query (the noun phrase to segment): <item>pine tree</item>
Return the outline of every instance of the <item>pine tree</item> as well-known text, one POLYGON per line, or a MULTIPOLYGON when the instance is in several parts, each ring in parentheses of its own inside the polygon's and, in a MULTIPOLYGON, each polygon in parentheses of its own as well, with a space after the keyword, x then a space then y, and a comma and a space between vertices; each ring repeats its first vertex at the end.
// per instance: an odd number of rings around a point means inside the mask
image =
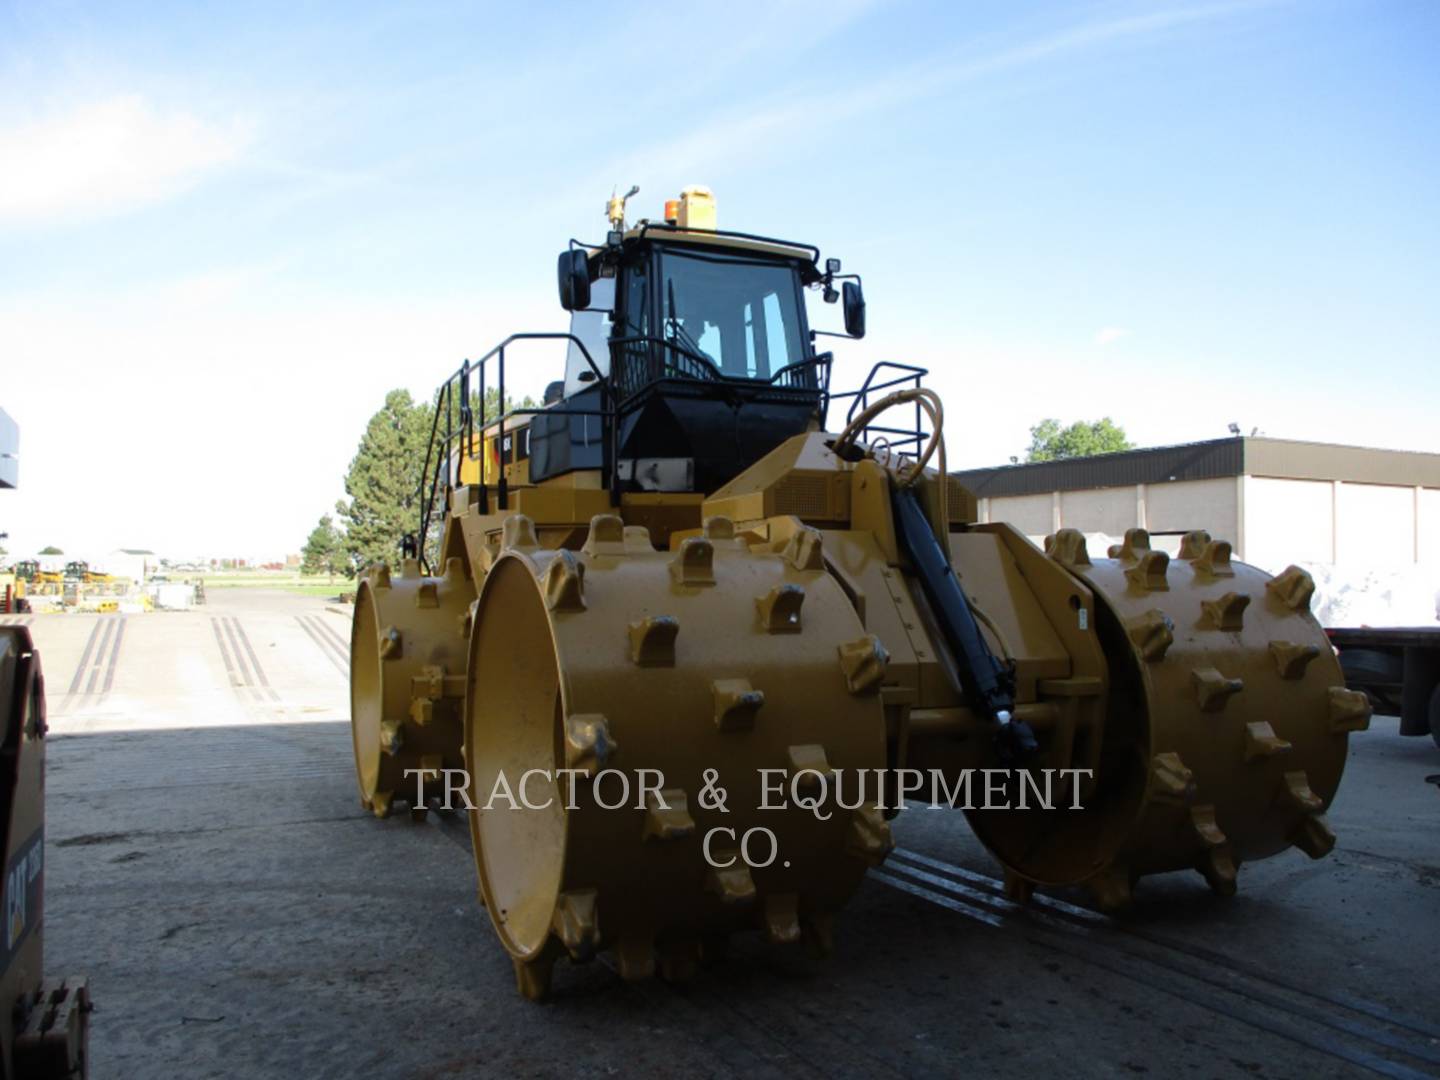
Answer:
POLYGON ((431 429, 432 409, 428 404, 417 405, 405 389, 388 392, 384 405, 369 421, 344 483, 349 499, 338 502, 337 509, 345 523, 344 548, 348 556, 347 572, 354 573, 373 563, 397 564, 402 536, 418 528, 420 483, 431 429))
POLYGON ((303 547, 301 573, 307 575, 326 573, 332 582, 336 571, 347 563, 343 534, 335 527, 333 518, 327 514, 322 516, 303 547))

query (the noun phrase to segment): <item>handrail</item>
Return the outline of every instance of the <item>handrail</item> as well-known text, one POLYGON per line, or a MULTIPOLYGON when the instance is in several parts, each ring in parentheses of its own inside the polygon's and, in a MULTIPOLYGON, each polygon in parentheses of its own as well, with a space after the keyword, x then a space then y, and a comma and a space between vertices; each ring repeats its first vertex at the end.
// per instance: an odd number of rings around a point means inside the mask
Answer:
MULTIPOLYGON (((807 367, 824 368, 828 374, 831 365, 833 361, 833 353, 826 353, 818 354, 807 360, 798 361, 781 368, 770 376, 768 382, 773 385, 777 383, 781 376, 795 370, 807 367)), ((824 389, 828 398, 828 378, 824 389)))
MULTIPOLYGON (((660 346, 700 365, 703 375, 691 374, 689 365, 680 366, 675 375, 723 385, 770 387, 777 391, 811 391, 820 394, 822 418, 832 400, 853 398, 846 421, 868 405, 868 396, 904 383, 920 384, 925 368, 883 360, 874 365, 859 389, 832 394, 828 388, 834 356, 827 352, 787 365, 763 380, 725 374, 708 358, 675 342, 643 334, 611 339, 611 373, 602 372, 583 341, 569 332, 523 332, 510 335, 475 361, 467 359, 438 387, 433 400, 432 425, 417 494, 420 505, 419 533, 405 545, 413 548, 425 573, 431 572, 430 551, 437 512, 457 485, 466 456, 474 458, 477 433, 482 444, 492 425, 501 439, 506 433, 505 421, 518 416, 597 415, 608 429, 603 440, 602 472, 613 503, 619 503, 619 414, 643 385, 627 386, 626 345, 660 346), (601 396, 598 409, 555 407, 505 409, 505 350, 516 343, 535 340, 564 340, 576 345, 594 376, 601 396), (486 415, 487 369, 494 360, 501 411, 493 418, 486 415), (471 375, 478 375, 479 418, 472 406, 471 375), (795 385, 807 368, 816 371, 815 386, 795 385), (902 373, 884 379, 885 372, 902 373), (458 464, 453 452, 460 447, 458 464)), ((915 429, 867 426, 862 435, 899 436, 888 441, 892 447, 920 445, 923 435, 918 405, 915 429)), ((495 487, 498 509, 508 509, 508 482, 503 451, 495 487)), ((481 513, 488 513, 490 492, 482 458, 478 494, 481 513)), ((666 377, 662 365, 644 384, 666 377)))
POLYGON ((891 361, 879 361, 873 365, 861 387, 856 390, 834 395, 835 398, 848 397, 856 397, 847 413, 847 422, 853 418, 857 411, 862 411, 866 406, 869 392, 875 392, 908 382, 914 382, 918 387, 920 378, 929 373, 927 369, 912 365, 906 365, 891 361), (886 368, 908 373, 878 385, 872 385, 877 373, 886 368))
POLYGON ((519 332, 509 336, 476 361, 470 365, 473 369, 498 354, 502 354, 505 347, 517 341, 526 340, 568 340, 578 346, 582 354, 599 381, 604 381, 605 377, 591 356, 582 340, 575 335, 568 332, 519 332))
MULTIPOLYGON (((423 571, 430 572, 430 531, 435 521, 437 504, 447 498, 458 482, 458 469, 452 473, 452 451, 457 440, 461 440, 461 469, 466 455, 473 457, 477 423, 471 403, 470 374, 478 372, 479 430, 482 440, 491 423, 501 423, 500 435, 504 434, 503 422, 514 414, 531 411, 505 409, 505 349, 517 342, 539 340, 564 340, 574 344, 595 376, 601 395, 600 416, 611 417, 609 379, 596 363, 583 341, 569 332, 522 332, 511 334, 475 361, 466 358, 435 392, 431 431, 417 495, 420 505, 419 532, 413 543, 423 571), (495 359, 500 414, 492 420, 486 415, 487 365, 495 359), (445 416, 445 430, 441 438, 440 421, 442 410, 445 416), (457 383, 460 394, 458 409, 454 399, 457 383)), ((496 485, 499 509, 508 509, 508 482, 502 462, 496 485)), ((481 462, 479 498, 482 513, 488 511, 489 489, 481 462)), ((607 446, 605 458, 614 457, 607 446)))
MULTIPOLYGON (((833 395, 833 398, 854 398, 846 414, 847 425, 860 412, 868 407, 870 394, 906 384, 912 384, 917 388, 921 386, 921 379, 929 373, 927 368, 890 361, 880 361, 875 363, 858 389, 833 395), (880 383, 874 382, 878 375, 886 369, 902 373, 880 383)), ((921 405, 917 402, 915 406, 915 426, 909 429, 866 424, 860 435, 869 442, 872 433, 883 436, 896 435, 905 437, 888 441, 892 449, 912 444, 918 449, 924 440, 921 405)))
POLYGON ((699 381, 738 385, 769 385, 781 389, 815 389, 828 396, 828 375, 833 358, 831 353, 819 354, 811 358, 787 365, 764 379, 728 374, 714 364, 712 359, 670 340, 650 335, 631 335, 610 340, 612 354, 611 379, 622 402, 657 379, 666 377, 665 364, 649 365, 661 370, 646 370, 642 379, 630 379, 628 368, 648 363, 650 357, 627 350, 626 346, 639 345, 660 346, 700 365, 698 371, 681 366, 676 373, 699 381), (783 376, 793 380, 795 372, 806 368, 824 370, 826 379, 817 379, 815 388, 788 386, 781 382, 783 376), (630 363, 633 357, 638 363, 630 363))
MULTIPOLYGON (((725 377, 711 358, 666 339, 649 335, 630 335, 611 339, 609 343, 612 357, 611 377, 620 393, 626 397, 638 391, 640 386, 631 387, 624 384, 627 380, 616 372, 617 367, 626 368, 630 365, 624 362, 637 355, 627 350, 626 346, 641 344, 661 347, 672 351, 695 362, 700 367, 693 371, 686 369, 683 373, 702 381, 720 381, 725 377)), ((655 377, 664 377, 662 372, 655 377)))

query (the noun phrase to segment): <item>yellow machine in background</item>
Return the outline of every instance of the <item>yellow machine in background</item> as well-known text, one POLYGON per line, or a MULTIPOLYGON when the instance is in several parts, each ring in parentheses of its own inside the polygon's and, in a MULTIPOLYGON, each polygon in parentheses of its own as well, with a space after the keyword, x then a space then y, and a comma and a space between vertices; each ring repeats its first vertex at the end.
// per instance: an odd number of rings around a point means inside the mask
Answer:
POLYGON ((81 560, 68 562, 62 580, 73 582, 80 585, 107 587, 114 585, 117 580, 113 575, 102 571, 92 570, 88 562, 81 560))
POLYGON ((23 560, 15 564, 14 572, 17 579, 25 584, 29 591, 37 595, 58 595, 63 587, 65 579, 64 573, 45 569, 35 560, 23 560))
POLYGON ((622 976, 685 978, 735 930, 828 947, 835 914, 891 846, 889 820, 904 798, 956 791, 967 770, 1010 768, 1009 793, 1059 774, 1056 809, 967 809, 971 826, 1003 865, 1009 894, 1023 901, 1036 885, 1084 885, 1108 911, 1124 907, 1139 877, 1190 867, 1222 895, 1235 891, 1238 867, 1294 846, 1317 858, 1335 843, 1324 817, 1343 770, 1348 734, 1369 721, 1365 697, 1348 691, 1308 603, 1314 584, 1296 567, 1275 578, 1232 559, 1230 544, 1196 531, 1172 559, 1135 528, 1110 552, 1089 552, 1081 534, 1061 530, 1040 550, 1006 523, 979 523, 974 495, 946 475, 943 405, 912 367, 878 364, 858 392, 830 392, 830 355, 816 352, 803 298, 807 287, 843 304, 847 335, 863 337, 866 311, 859 281, 810 246, 714 229, 712 196, 689 188, 660 221, 624 226, 625 197, 611 200, 606 243, 561 253, 558 278, 571 335, 517 335, 442 385, 426 478, 426 506, 409 554, 396 568, 371 567, 358 590, 352 640, 352 725, 361 801, 381 817, 406 800, 416 816, 445 791, 447 770, 467 769, 474 853, 484 902, 527 996, 544 995, 557 957, 581 961, 612 948, 622 976), (564 339, 568 368, 543 407, 490 418, 473 410, 491 384, 504 394, 506 354, 533 336, 564 339), (663 776, 663 786, 617 808, 607 771, 663 776), (795 804, 766 810, 768 782, 829 800, 827 817, 795 804), (534 809, 484 805, 528 773, 534 809), (763 828, 774 841, 775 859, 752 858, 741 838, 763 828), (706 796, 717 781, 728 795, 724 810, 706 796))

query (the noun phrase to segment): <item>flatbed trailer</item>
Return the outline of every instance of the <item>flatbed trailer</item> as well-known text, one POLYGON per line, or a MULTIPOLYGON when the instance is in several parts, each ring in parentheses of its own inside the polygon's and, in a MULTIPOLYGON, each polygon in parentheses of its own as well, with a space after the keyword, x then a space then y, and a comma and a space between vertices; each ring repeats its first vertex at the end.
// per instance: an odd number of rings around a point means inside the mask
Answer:
POLYGON ((1326 632, 1335 648, 1348 686, 1366 692, 1378 711, 1400 715, 1400 734, 1414 736, 1429 734, 1440 747, 1440 627, 1394 628, 1359 627, 1355 628, 1330 628, 1326 632))

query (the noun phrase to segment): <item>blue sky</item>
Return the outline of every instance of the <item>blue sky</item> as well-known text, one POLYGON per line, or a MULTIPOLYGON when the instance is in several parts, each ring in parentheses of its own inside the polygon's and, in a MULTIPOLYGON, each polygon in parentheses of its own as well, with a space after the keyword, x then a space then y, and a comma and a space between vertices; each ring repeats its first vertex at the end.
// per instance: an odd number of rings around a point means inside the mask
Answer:
MULTIPOLYGON (((564 327, 554 296, 553 258, 569 237, 599 237, 611 188, 640 184, 634 210, 648 216, 690 182, 715 189, 722 226, 810 240, 865 275, 871 336, 841 349, 837 383, 853 382, 878 358, 926 363, 946 401, 952 463, 996 464, 1022 452, 1037 419, 1111 416, 1144 445, 1222 436, 1230 420, 1278 436, 1436 451, 1440 387, 1440 6, 1424 2, 961 4, 487 5, 50 3, 0 3, 0 404, 22 424, 22 490, 0 496, 11 551, 49 543, 92 552, 139 544, 168 552, 272 556, 294 549, 333 500, 365 420, 394 385, 427 394, 443 373, 513 330, 564 327)), ((554 375, 552 357, 538 352, 520 389, 537 390, 554 375)))

